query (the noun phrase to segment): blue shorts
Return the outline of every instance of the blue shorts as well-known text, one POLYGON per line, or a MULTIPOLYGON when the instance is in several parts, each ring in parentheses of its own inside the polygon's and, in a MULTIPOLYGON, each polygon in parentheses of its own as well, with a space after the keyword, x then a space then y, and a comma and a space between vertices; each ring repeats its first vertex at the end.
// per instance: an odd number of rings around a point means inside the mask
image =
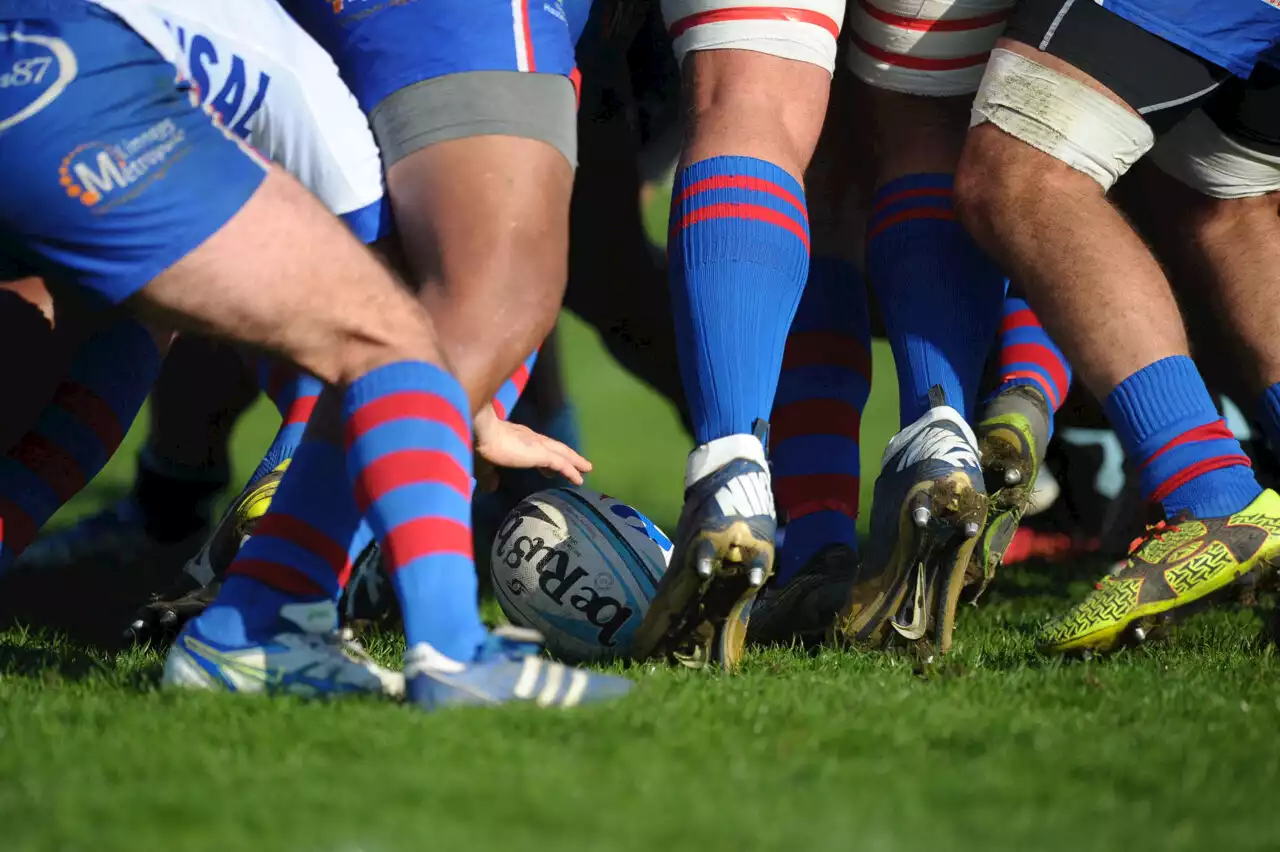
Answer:
POLYGON ((267 165, 216 125, 176 79, 176 69, 120 19, 82 0, 46 0, 38 4, 0 0, 0 81, 0 134, 0 160, 8 164, 0 189, 0 279, 34 274, 87 287, 114 303, 128 298, 211 236, 241 208, 265 178, 267 165), (44 16, 23 18, 19 6, 44 16))
POLYGON ((282 0, 282 4, 333 57, 366 114, 391 94, 410 85, 451 74, 476 71, 510 71, 543 73, 569 77, 574 70, 574 44, 585 23, 592 0, 328 0, 282 0))

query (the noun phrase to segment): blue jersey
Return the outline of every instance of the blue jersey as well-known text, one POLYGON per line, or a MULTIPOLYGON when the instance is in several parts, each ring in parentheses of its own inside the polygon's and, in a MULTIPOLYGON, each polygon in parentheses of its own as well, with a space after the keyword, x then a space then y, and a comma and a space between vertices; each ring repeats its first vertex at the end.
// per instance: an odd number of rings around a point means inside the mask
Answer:
POLYGON ((517 71, 570 76, 575 67, 574 44, 586 22, 591 0, 404 0, 394 3, 383 0, 282 0, 282 5, 332 55, 366 113, 389 95, 412 84, 451 74, 475 71, 517 71))
POLYGON ((1274 62, 1280 40, 1280 0, 1096 0, 1102 6, 1148 31, 1246 79, 1260 59, 1274 62))

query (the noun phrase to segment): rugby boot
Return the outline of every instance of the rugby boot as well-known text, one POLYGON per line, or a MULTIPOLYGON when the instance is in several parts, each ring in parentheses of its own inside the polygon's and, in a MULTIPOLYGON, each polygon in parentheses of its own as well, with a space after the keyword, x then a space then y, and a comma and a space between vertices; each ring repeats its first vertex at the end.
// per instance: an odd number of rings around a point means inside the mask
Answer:
POLYGON ((727 436, 698 448, 690 456, 687 468, 685 502, 677 527, 672 558, 633 642, 634 659, 669 658, 695 669, 714 664, 727 672, 736 668, 742 654, 752 602, 772 573, 775 553, 776 518, 770 476, 763 450, 768 425, 758 420, 756 434, 727 436))
POLYGON ((570 707, 622 697, 632 688, 633 683, 625 678, 569 667, 540 656, 542 637, 537 631, 509 626, 496 628, 472 661, 462 662, 446 657, 424 642, 407 650, 405 665, 406 698, 409 702, 428 710, 457 706, 531 703, 544 707, 570 707))
POLYGON ((836 625, 837 636, 858 644, 882 645, 892 640, 905 640, 929 656, 950 650, 957 604, 969 561, 974 552, 988 507, 974 434, 957 410, 946 405, 940 387, 930 390, 931 409, 891 439, 883 455, 881 471, 875 486, 869 544, 836 625))
POLYGON ((272 470, 247 487, 230 506, 198 552, 186 564, 169 588, 157 595, 137 612, 125 635, 138 641, 174 635, 191 618, 197 616, 217 597, 223 575, 268 508, 289 463, 286 459, 272 470))
POLYGON ((348 624, 378 624, 388 626, 398 624, 401 616, 398 601, 382 558, 380 546, 375 540, 367 545, 354 562, 350 578, 343 591, 340 607, 343 621, 348 624))
POLYGON ((337 608, 330 600, 313 603, 297 603, 281 606, 276 628, 263 639, 243 645, 228 645, 204 635, 198 618, 189 622, 178 636, 166 657, 162 680, 165 687, 252 693, 286 694, 313 697, 367 694, 401 697, 404 692, 404 676, 375 664, 347 632, 338 631, 337 608))
POLYGON ((842 542, 821 548, 784 586, 767 586, 757 597, 751 609, 747 640, 753 644, 790 644, 797 641, 806 646, 819 644, 825 640, 849 596, 850 587, 857 571, 858 555, 855 549, 842 542))
POLYGON ((1082 602, 1043 628, 1036 642, 1042 651, 1057 653, 1076 651, 1109 651, 1121 645, 1139 643, 1173 619, 1175 611, 1182 611, 1247 575, 1258 580, 1271 572, 1280 557, 1280 495, 1269 489, 1262 492, 1249 506, 1227 517, 1197 518, 1186 514, 1148 528, 1147 533, 1133 542, 1126 561, 1102 580, 1082 602))
POLYGON ((967 598, 975 602, 990 583, 1010 546, 1021 519, 1031 503, 1048 441, 1051 414, 1047 403, 1039 391, 1029 386, 1014 386, 997 395, 986 407, 981 421, 975 429, 986 491, 989 497, 987 516, 975 556, 971 560, 965 582, 967 598))
POLYGON ((115 566, 120 565, 147 565, 162 573, 174 570, 192 554, 208 534, 208 522, 174 542, 157 538, 150 529, 149 518, 133 497, 126 497, 115 504, 68 527, 40 536, 15 561, 15 568, 35 572, 59 572, 81 565, 115 566))

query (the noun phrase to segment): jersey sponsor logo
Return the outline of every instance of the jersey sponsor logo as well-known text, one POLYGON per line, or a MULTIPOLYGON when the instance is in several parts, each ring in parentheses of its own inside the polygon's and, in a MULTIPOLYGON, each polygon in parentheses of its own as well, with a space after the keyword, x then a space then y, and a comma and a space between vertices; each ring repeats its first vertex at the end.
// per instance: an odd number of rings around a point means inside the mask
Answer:
POLYGON ((0 34, 0 42, 15 42, 22 45, 7 52, 26 54, 16 57, 8 67, 0 67, 0 131, 6 130, 31 117, 50 105, 76 77, 78 69, 75 53, 63 39, 16 33, 0 34))
POLYGON ((929 460, 940 460, 959 467, 978 467, 978 461, 976 453, 965 437, 949 429, 943 428, 935 428, 929 430, 921 439, 914 441, 899 454, 896 465, 896 470, 901 471, 920 461, 929 460))
POLYGON ((768 515, 775 518, 774 506, 768 474, 764 472, 752 472, 735 477, 719 489, 714 497, 723 515, 744 516, 768 515))
POLYGON ((208 36, 188 30, 184 27, 168 23, 187 59, 191 77, 202 105, 206 105, 217 117, 220 123, 241 139, 247 140, 250 134, 249 123, 262 109, 271 81, 270 75, 260 69, 253 75, 245 58, 225 49, 221 50, 208 36))
POLYGON ((92 141, 76 147, 62 160, 59 170, 59 180, 67 195, 97 213, 103 213, 135 197, 166 174, 169 167, 187 152, 185 132, 171 120, 166 118, 149 127, 141 133, 119 142, 92 141))

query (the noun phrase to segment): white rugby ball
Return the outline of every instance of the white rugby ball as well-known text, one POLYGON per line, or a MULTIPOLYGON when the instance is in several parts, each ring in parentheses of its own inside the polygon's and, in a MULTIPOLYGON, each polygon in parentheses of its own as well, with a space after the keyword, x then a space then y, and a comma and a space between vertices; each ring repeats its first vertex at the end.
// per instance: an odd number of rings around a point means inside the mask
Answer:
POLYGON ((511 623, 541 631, 551 654, 568 661, 594 661, 626 656, 669 562, 672 546, 667 536, 635 508, 583 487, 562 487, 541 491, 521 501, 504 521, 492 546, 491 570, 496 597, 511 623))

